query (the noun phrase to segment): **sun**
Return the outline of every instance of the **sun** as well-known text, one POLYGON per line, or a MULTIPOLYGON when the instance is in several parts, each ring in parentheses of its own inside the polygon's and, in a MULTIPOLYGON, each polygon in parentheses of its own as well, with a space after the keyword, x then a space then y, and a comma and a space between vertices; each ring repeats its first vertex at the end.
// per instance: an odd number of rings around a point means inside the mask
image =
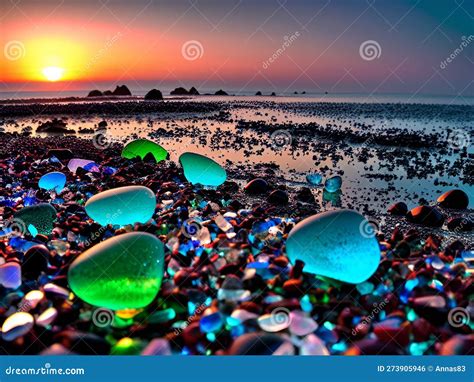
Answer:
POLYGON ((54 66, 51 66, 43 68, 42 72, 45 78, 49 81, 54 82, 59 80, 63 77, 64 69, 59 67, 54 66))

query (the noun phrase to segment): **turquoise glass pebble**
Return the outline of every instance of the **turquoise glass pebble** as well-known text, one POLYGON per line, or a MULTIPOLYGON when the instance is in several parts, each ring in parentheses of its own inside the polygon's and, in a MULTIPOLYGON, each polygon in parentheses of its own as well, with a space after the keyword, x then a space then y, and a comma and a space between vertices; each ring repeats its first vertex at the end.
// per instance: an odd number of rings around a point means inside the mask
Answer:
POLYGON ((59 172, 51 172, 46 174, 41 177, 38 183, 39 188, 41 188, 50 191, 60 192, 64 188, 66 181, 66 177, 63 173, 59 172))
POLYGON ((47 203, 42 203, 24 208, 15 213, 14 217, 15 223, 23 234, 27 232, 48 235, 52 232, 54 222, 56 218, 56 211, 54 207, 47 203))
POLYGON ((380 258, 380 250, 377 240, 373 237, 363 234, 363 228, 368 222, 362 215, 355 211, 343 209, 345 210, 332 211, 318 214, 303 220, 292 229, 288 237, 286 245, 287 255, 292 262, 298 259, 305 263, 304 271, 315 274, 354 284, 360 283, 366 280, 374 273, 378 266, 380 258))
POLYGON ((317 173, 311 173, 307 175, 306 174, 306 179, 311 185, 315 185, 316 186, 321 184, 323 178, 321 174, 317 173))
POLYGON ((213 160, 202 155, 194 153, 186 152, 180 156, 179 160, 183 168, 186 179, 193 184, 200 184, 204 186, 211 186, 216 187, 225 182, 227 175, 225 169, 213 160))
POLYGON ((325 183, 325 189, 329 192, 331 193, 339 191, 342 185, 342 178, 339 176, 333 176, 335 177, 328 178, 325 183))
POLYGON ((102 225, 125 225, 137 223, 146 223, 153 215, 156 205, 156 197, 152 190, 143 186, 127 186, 104 191, 90 198, 85 205, 85 209, 89 217, 102 225))

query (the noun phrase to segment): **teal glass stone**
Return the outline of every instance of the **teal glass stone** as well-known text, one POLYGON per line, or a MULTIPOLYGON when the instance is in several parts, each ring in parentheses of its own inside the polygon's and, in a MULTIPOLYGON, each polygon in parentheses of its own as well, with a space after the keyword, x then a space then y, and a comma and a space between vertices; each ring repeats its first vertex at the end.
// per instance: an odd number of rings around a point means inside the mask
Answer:
POLYGON ((156 296, 160 288, 163 276, 164 260, 164 245, 156 236, 142 232, 132 232, 113 237, 94 246, 77 257, 72 263, 68 272, 68 282, 73 292, 80 298, 89 304, 114 310, 137 309, 142 308, 150 304, 156 296))
POLYGON ((66 177, 63 173, 59 172, 51 172, 46 174, 41 177, 38 183, 39 188, 41 188, 50 191, 60 192, 64 187, 66 182, 66 177))
POLYGON ((186 152, 180 156, 179 160, 183 168, 186 179, 193 184, 200 184, 204 186, 211 186, 216 187, 225 182, 227 175, 225 169, 213 160, 202 155, 194 153, 186 152))
POLYGON ((321 213, 305 219, 297 224, 290 232, 286 244, 286 250, 290 261, 301 260, 305 263, 304 271, 310 273, 328 277, 344 282, 357 284, 366 281, 377 269, 380 259, 380 250, 376 238, 371 235, 364 235, 364 229, 369 223, 362 215, 355 211, 345 209, 321 213))
POLYGON ((335 177, 328 178, 325 183, 325 188, 327 191, 331 193, 336 192, 340 190, 342 185, 342 178, 339 176, 333 176, 335 177))
POLYGON ((309 173, 311 174, 307 174, 306 177, 307 182, 313 185, 317 186, 321 184, 323 178, 321 174, 317 173, 309 173))
POLYGON ((47 235, 51 234, 53 228, 54 228, 53 224, 56 218, 56 211, 54 207, 47 203, 41 203, 32 206, 26 207, 15 213, 14 217, 16 225, 19 227, 23 234, 27 232, 31 226, 35 228, 30 231, 37 233, 47 235))
POLYGON ((145 223, 150 220, 154 213, 156 205, 156 197, 152 190, 143 186, 127 186, 104 191, 92 197, 85 203, 85 210, 89 217, 102 225, 106 225, 111 224, 120 226, 137 223, 145 223))

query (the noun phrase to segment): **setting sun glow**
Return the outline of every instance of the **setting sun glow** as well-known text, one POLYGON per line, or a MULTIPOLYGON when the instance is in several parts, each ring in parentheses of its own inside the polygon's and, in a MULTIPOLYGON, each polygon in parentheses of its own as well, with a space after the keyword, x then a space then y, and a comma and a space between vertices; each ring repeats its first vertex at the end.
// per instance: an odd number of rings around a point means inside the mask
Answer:
POLYGON ((63 77, 64 69, 59 67, 51 66, 49 67, 45 67, 42 71, 43 74, 45 78, 49 81, 54 82, 59 80, 63 77))

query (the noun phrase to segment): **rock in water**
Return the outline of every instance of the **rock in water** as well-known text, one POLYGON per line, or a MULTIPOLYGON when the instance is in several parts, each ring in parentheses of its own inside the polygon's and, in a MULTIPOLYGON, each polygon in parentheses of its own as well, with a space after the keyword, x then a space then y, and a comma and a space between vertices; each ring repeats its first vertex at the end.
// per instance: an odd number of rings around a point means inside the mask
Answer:
POLYGON ((440 196, 437 200, 438 204, 444 208, 459 209, 466 209, 469 204, 469 199, 467 194, 463 191, 458 189, 454 189, 446 192, 440 196))
POLYGON ((339 191, 342 185, 342 178, 339 176, 333 176, 335 177, 328 178, 325 183, 325 189, 329 192, 331 193, 339 191))
POLYGON ((225 182, 227 175, 225 169, 216 162, 211 159, 199 154, 187 152, 180 156, 179 160, 183 168, 186 179, 193 184, 200 184, 204 186, 212 186, 216 187, 225 182))
POLYGON ((399 216, 405 216, 408 211, 408 207, 407 207, 406 203, 402 202, 397 202, 389 207, 387 212, 392 215, 399 216))
POLYGON ((105 191, 98 194, 89 199, 85 205, 85 209, 90 218, 96 221, 102 225, 112 224, 113 225, 124 225, 137 223, 146 223, 153 215, 156 205, 156 197, 152 190, 143 186, 126 186, 105 191))
POLYGON ((442 213, 435 208, 430 206, 419 206, 414 208, 407 213, 407 220, 413 223, 419 224, 432 227, 441 227, 444 222, 444 217, 442 213))
POLYGON ((378 266, 380 258, 380 251, 378 243, 373 235, 364 235, 365 229, 370 223, 360 214, 351 210, 339 210, 318 214, 301 221, 291 231, 286 242, 286 251, 291 261, 301 260, 306 264, 304 270, 308 272, 355 284, 365 281, 374 273, 378 266))
POLYGON ((142 308, 150 304, 156 296, 160 288, 163 276, 164 258, 164 246, 158 238, 150 234, 141 232, 134 232, 116 236, 98 244, 83 253, 71 264, 68 274, 68 281, 72 290, 79 298, 92 305, 117 310, 142 308))
POLYGON ((127 159, 133 159, 139 157, 143 160, 150 153, 155 159, 157 163, 168 158, 168 152, 161 146, 156 143, 146 139, 137 139, 126 144, 122 151, 121 156, 127 159))
POLYGON ((30 225, 34 227, 39 234, 49 235, 52 231, 53 227, 53 223, 56 217, 56 211, 53 206, 47 203, 41 203, 39 204, 23 208, 15 214, 15 220, 20 227, 21 224, 21 230, 23 234, 26 233, 26 229, 31 231, 30 225))
POLYGON ((59 172, 51 172, 46 174, 41 177, 38 184, 40 188, 50 191, 54 191, 59 192, 64 188, 66 181, 66 177, 63 173, 59 172))
POLYGON ((163 98, 162 92, 156 89, 152 89, 145 95, 144 99, 147 100, 162 100, 163 98))

